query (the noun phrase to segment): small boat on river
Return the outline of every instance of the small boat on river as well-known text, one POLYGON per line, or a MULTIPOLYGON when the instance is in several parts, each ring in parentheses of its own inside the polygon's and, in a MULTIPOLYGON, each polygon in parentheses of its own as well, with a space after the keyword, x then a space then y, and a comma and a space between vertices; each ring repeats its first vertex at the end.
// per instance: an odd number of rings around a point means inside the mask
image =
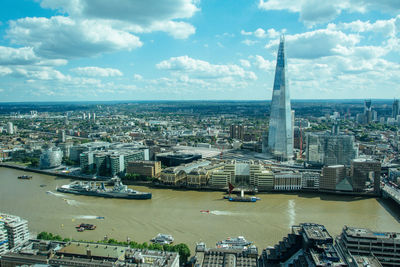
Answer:
POLYGON ((32 176, 28 175, 22 175, 17 177, 19 178, 17 179, 32 179, 32 176))

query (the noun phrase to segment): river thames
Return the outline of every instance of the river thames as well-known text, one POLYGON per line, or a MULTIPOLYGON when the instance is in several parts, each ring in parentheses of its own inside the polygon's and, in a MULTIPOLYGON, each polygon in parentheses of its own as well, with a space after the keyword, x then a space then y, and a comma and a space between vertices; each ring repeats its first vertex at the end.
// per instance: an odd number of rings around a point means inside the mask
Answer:
POLYGON ((171 234, 175 239, 175 243, 187 243, 192 251, 196 242, 203 241, 212 248, 217 241, 240 235, 253 242, 261 249, 275 244, 288 234, 292 225, 304 222, 311 222, 323 224, 333 236, 339 234, 344 225, 370 228, 379 231, 400 231, 400 208, 393 203, 385 200, 344 196, 295 193, 282 194, 274 193, 257 195, 262 199, 256 203, 233 203, 222 199, 222 192, 206 192, 157 189, 137 186, 133 187, 140 191, 152 192, 153 196, 152 200, 137 200, 109 199, 57 193, 56 187, 69 183, 70 179, 62 179, 51 176, 32 173, 32 180, 20 180, 16 178, 25 173, 15 169, 0 168, 0 211, 21 216, 29 221, 29 230, 34 233, 45 231, 76 239, 89 240, 101 240, 106 236, 123 241, 128 238, 138 242, 146 242, 159 233, 171 234), (76 232, 75 226, 83 222, 98 225, 95 231, 76 232), (98 216, 105 216, 104 220, 95 219, 98 216), (209 210, 209 213, 202 213, 201 210, 209 210))

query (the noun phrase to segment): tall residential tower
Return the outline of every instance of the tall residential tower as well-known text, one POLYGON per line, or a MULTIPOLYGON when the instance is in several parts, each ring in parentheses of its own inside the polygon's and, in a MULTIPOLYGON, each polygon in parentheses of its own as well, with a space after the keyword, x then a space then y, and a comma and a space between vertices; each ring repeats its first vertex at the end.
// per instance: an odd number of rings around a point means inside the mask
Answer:
POLYGON ((291 104, 286 72, 286 61, 284 45, 284 38, 282 35, 279 46, 273 90, 269 127, 268 142, 268 150, 276 157, 282 159, 291 159, 293 156, 293 142, 292 119, 291 104))

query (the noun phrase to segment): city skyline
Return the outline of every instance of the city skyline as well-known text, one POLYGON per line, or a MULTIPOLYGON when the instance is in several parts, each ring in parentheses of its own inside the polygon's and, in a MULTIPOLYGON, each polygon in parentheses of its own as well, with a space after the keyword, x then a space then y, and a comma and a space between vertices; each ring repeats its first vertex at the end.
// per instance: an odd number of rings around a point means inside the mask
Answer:
POLYGON ((276 53, 280 35, 284 33, 286 37, 291 93, 292 99, 389 99, 398 98, 399 92, 398 86, 400 74, 399 54, 400 4, 394 1, 375 2, 371 1, 344 0, 339 3, 326 3, 315 5, 314 0, 302 0, 294 4, 289 1, 264 0, 240 1, 233 3, 226 1, 201 1, 197 0, 155 1, 145 6, 139 2, 121 0, 109 5, 107 1, 90 2, 86 0, 68 1, 29 1, 25 0, 15 1, 7 0, 2 2, 0 14, 0 102, 39 101, 169 100, 271 100, 276 53))

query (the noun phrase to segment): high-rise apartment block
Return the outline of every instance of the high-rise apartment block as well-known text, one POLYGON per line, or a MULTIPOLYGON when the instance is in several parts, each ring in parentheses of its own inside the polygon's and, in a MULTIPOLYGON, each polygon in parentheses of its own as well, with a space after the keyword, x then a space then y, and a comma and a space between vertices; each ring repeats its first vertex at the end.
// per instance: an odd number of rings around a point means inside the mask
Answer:
POLYGON ((293 138, 292 123, 293 125, 289 90, 288 86, 286 70, 286 61, 284 45, 284 38, 282 35, 280 42, 278 51, 275 75, 271 105, 271 109, 269 125, 268 140, 268 150, 276 157, 280 159, 291 159, 293 156, 293 138))
POLYGON ((234 125, 234 124, 230 126, 230 138, 234 139, 238 139, 243 140, 245 131, 245 129, 243 125, 234 125))
POLYGON ((7 125, 7 133, 10 134, 14 134, 14 127, 12 122, 8 122, 7 125))

